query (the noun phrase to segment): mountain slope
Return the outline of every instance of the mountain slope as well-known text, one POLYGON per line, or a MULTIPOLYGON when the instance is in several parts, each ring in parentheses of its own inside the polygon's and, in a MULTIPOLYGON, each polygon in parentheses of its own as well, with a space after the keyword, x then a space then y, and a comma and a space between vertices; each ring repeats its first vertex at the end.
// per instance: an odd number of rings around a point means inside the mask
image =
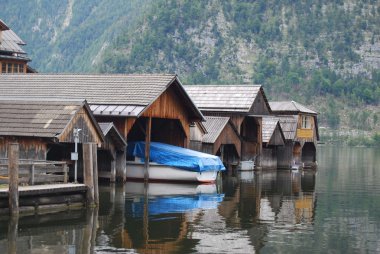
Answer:
POLYGON ((321 125, 336 128, 379 130, 380 124, 378 120, 380 95, 380 0, 286 0, 282 1, 266 0, 247 1, 243 0, 220 1, 214 0, 202 1, 180 0, 94 0, 90 2, 83 0, 48 1, 44 0, 17 1, 3 0, 0 10, 0 17, 29 44, 26 49, 33 61, 32 66, 43 72, 100 72, 149 73, 166 72, 179 74, 185 84, 228 83, 262 83, 270 99, 293 99, 312 106, 320 113, 321 125), (356 123, 365 122, 364 127, 356 123))

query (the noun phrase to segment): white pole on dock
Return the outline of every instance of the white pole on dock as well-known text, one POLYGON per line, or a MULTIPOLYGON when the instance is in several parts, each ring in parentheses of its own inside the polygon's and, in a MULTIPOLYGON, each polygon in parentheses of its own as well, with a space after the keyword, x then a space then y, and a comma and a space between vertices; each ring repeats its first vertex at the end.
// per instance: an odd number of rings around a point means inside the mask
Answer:
POLYGON ((72 153, 72 158, 75 162, 74 169, 74 182, 77 183, 77 168, 78 154, 78 150, 79 136, 79 131, 81 131, 81 129, 75 128, 74 129, 73 133, 75 146, 74 155, 72 153))

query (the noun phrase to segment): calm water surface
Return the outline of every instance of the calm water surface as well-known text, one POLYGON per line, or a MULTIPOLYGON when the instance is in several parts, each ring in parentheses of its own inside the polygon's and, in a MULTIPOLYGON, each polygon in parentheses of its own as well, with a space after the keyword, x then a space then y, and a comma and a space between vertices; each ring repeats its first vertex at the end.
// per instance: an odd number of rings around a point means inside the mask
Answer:
POLYGON ((224 177, 223 181, 214 185, 150 184, 144 189, 144 184, 129 182, 123 186, 101 186, 101 205, 99 209, 66 212, 58 214, 23 217, 15 221, 11 221, 7 218, 0 218, 0 253, 171 253, 376 253, 380 253, 380 150, 364 148, 344 148, 327 146, 319 146, 318 151, 318 172, 290 172, 286 171, 253 173, 248 172, 224 177))

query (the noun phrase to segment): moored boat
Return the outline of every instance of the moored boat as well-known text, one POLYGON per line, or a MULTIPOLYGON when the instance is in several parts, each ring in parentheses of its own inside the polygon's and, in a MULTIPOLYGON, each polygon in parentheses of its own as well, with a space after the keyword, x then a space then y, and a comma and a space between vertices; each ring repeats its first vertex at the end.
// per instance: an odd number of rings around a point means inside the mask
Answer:
MULTIPOLYGON (((184 148, 156 142, 151 142, 150 147, 150 161, 148 171, 149 180, 164 181, 176 181, 199 182, 207 183, 208 182, 215 182, 218 172, 225 170, 225 168, 219 157, 212 155, 199 152, 184 148)), ((128 157, 136 157, 135 161, 127 161, 127 179, 144 179, 144 166, 145 142, 134 142, 128 145, 128 157)))

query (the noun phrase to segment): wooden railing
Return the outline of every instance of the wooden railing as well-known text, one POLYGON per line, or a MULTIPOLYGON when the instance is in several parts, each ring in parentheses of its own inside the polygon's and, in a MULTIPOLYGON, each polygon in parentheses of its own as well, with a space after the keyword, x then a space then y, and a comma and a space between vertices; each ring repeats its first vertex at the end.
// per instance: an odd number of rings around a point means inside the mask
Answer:
MULTIPOLYGON (((66 162, 52 161, 36 161, 24 160, 20 159, 19 164, 19 183, 32 185, 39 184, 44 184, 61 182, 66 183, 68 182, 68 167, 66 162)), ((0 159, 0 182, 8 182, 8 166, 7 159, 0 159)))

